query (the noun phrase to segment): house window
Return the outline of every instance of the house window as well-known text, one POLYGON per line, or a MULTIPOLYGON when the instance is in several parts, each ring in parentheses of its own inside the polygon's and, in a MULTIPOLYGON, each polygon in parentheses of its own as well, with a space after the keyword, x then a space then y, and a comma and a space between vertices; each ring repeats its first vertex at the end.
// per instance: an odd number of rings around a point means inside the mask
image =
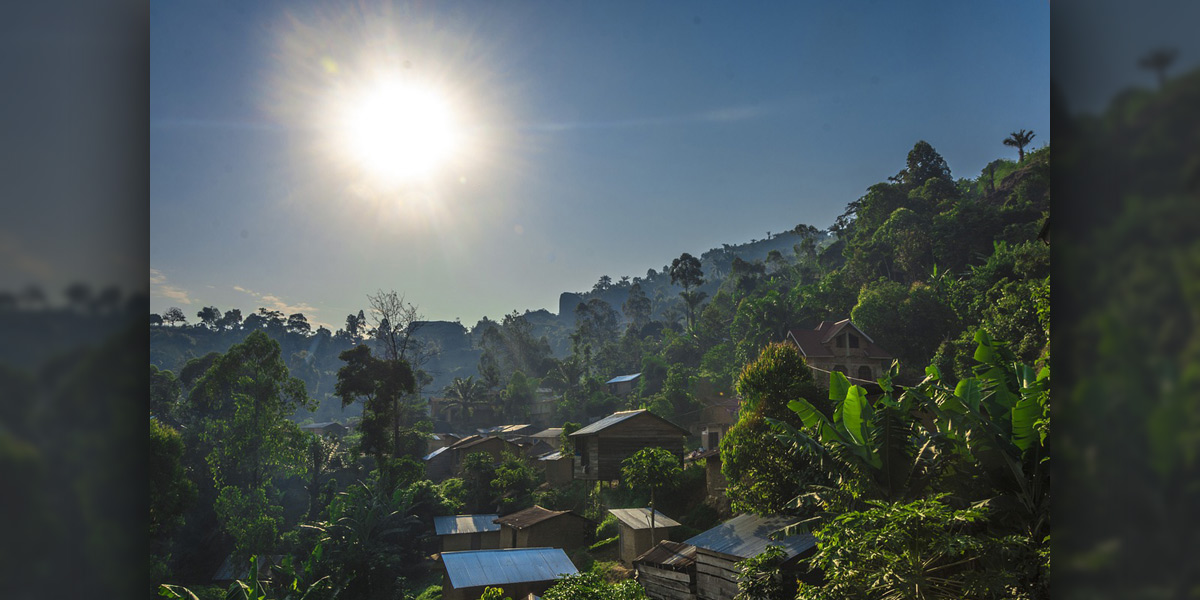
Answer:
POLYGON ((711 450, 719 447, 720 432, 714 431, 709 431, 708 434, 708 442, 707 449, 711 450))
POLYGON ((848 335, 849 341, 849 348, 859 348, 859 340, 858 336, 851 334, 848 335))
POLYGON ((865 365, 859 367, 858 372, 858 379, 871 380, 873 376, 872 371, 870 367, 865 365))

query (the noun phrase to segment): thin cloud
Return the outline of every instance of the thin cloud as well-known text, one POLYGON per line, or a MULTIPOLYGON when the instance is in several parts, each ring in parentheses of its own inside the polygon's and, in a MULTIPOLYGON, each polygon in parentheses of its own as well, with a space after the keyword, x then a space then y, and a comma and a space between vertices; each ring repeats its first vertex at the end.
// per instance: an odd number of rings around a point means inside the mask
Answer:
POLYGON ((306 317, 310 318, 315 315, 317 309, 308 303, 291 304, 276 295, 257 292, 234 284, 233 289, 253 297, 260 307, 282 312, 286 315, 297 313, 305 313, 306 317))
POLYGON ((151 296, 158 296, 171 299, 181 304, 189 305, 193 303, 188 292, 182 288, 167 283, 167 277, 161 271, 151 268, 149 271, 150 280, 151 296))

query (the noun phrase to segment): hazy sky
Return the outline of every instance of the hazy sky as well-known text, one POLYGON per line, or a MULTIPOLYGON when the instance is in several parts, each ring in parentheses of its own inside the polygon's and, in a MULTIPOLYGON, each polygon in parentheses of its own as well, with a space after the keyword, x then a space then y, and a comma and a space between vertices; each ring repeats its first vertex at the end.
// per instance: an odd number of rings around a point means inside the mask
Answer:
POLYGON ((1035 148, 1049 141, 1049 2, 1021 0, 1013 2, 892 2, 782 3, 752 11, 729 2, 451 2, 310 4, 301 2, 151 3, 150 251, 152 311, 180 305, 193 321, 200 307, 297 310, 335 330, 379 288, 401 290, 429 319, 461 319, 466 325, 518 309, 556 308, 559 292, 588 290, 600 276, 642 276, 679 256, 808 224, 824 228, 869 186, 899 171, 912 144, 924 138, 944 156, 956 176, 975 177, 988 161, 1016 154, 999 142, 1017 128, 1035 130, 1035 148), (357 164, 336 116, 382 76, 420 82, 445 100, 456 128, 457 149, 424 176, 396 184, 357 164))

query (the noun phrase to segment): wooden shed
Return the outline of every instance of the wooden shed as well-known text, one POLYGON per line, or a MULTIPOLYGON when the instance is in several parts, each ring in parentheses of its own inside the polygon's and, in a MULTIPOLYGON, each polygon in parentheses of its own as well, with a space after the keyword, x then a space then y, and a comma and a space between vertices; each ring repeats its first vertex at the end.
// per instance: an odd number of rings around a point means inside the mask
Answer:
POLYGON ((622 462, 643 448, 652 447, 664 448, 682 459, 686 430, 644 409, 614 413, 571 434, 575 449, 574 478, 591 481, 603 480, 607 481, 620 479, 622 462))
POLYGON ((543 468, 545 476, 545 482, 555 488, 567 485, 573 480, 573 472, 572 474, 573 463, 572 456, 565 454, 559 450, 542 456, 538 458, 538 465, 543 468))
POLYGON ((593 521, 570 511, 552 511, 539 506, 535 506, 497 519, 500 529, 500 548, 528 548, 545 546, 568 549, 587 546, 592 542, 597 524, 593 521))
POLYGON ((442 552, 468 550, 499 549, 500 525, 496 524, 497 514, 476 514, 472 515, 438 516, 434 518, 435 533, 439 539, 442 552))
POLYGON ((443 600, 474 600, 480 597, 487 587, 502 587, 506 597, 519 598, 531 593, 539 595, 554 585, 560 576, 578 574, 577 570, 562 549, 558 548, 529 548, 485 550, 441 553, 444 575, 442 594, 443 600))
POLYGON ((660 541, 668 539, 671 528, 677 527, 681 524, 658 511, 654 511, 653 534, 651 528, 651 510, 647 508, 629 508, 625 509, 611 509, 607 511, 618 519, 619 545, 619 559, 626 564, 631 564, 635 558, 649 550, 660 541))
POLYGON ((743 514, 685 541, 685 543, 696 547, 696 591, 698 600, 732 600, 737 593, 738 570, 735 563, 757 555, 771 545, 781 546, 788 557, 783 569, 795 568, 798 561, 812 554, 816 548, 816 538, 810 534, 804 534, 772 539, 774 535, 795 522, 797 518, 785 516, 762 516, 751 514, 743 514))
POLYGON ((696 600, 696 547, 685 543, 664 540, 633 560, 637 579, 649 597, 655 600, 696 600))

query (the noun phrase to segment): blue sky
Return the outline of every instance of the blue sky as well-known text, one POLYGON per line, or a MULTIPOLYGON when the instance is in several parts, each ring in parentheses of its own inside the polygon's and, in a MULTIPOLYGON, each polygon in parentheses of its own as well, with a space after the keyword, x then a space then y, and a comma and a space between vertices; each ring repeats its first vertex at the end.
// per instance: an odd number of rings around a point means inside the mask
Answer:
POLYGON ((779 3, 747 12, 730 3, 561 2, 340 4, 262 3, 151 4, 150 139, 150 251, 152 312, 180 305, 190 316, 207 304, 250 312, 261 305, 304 314, 335 329, 377 289, 397 289, 432 319, 474 321, 519 309, 556 308, 559 292, 586 290, 601 276, 640 276, 681 254, 762 237, 805 223, 824 228, 870 185, 898 172, 914 142, 927 139, 946 159, 956 176, 975 176, 989 160, 1014 154, 999 143, 1011 130, 1033 129, 1036 147, 1049 141, 1050 27, 1047 1, 986 3, 779 3), (469 146, 422 182, 383 189, 343 165, 322 118, 333 91, 371 67, 405 69, 433 82, 461 108, 470 132, 469 146))

